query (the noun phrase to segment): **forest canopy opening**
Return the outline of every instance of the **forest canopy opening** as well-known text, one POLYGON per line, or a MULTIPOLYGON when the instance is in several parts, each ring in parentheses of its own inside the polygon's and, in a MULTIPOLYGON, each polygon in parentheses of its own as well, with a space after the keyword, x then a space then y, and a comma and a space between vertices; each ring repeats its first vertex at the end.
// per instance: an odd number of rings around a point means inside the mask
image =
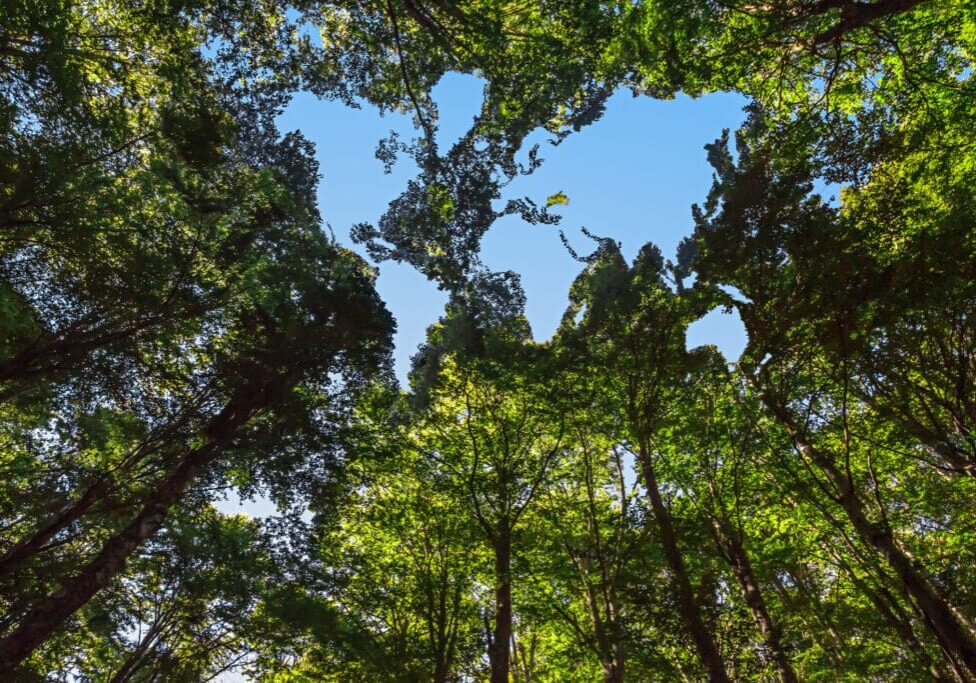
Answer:
POLYGON ((679 0, 374 0, 289 2, 76 0, 8 3, 0 13, 0 680, 41 681, 662 681, 976 681, 976 288, 975 11, 966 0, 679 0), (278 514, 252 519, 219 505, 227 493, 271 501, 278 514), (452 80, 473 104, 461 125, 439 117, 452 80), (737 345, 702 344, 715 320, 741 321, 737 345), (380 183, 362 169, 391 169, 380 183))

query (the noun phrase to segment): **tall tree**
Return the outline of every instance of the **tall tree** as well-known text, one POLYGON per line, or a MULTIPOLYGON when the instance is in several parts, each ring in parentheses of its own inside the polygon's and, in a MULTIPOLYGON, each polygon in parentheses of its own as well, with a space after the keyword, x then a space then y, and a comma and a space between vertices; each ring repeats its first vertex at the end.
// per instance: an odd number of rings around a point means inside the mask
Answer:
POLYGON ((729 681, 717 644, 705 620, 665 497, 664 482, 660 480, 660 451, 656 443, 665 418, 687 394, 687 371, 695 359, 685 351, 685 327, 707 310, 708 300, 696 289, 673 292, 665 282, 665 262, 654 245, 645 245, 631 267, 626 264, 616 243, 604 238, 588 261, 588 267, 572 286, 571 306, 564 316, 561 332, 567 343, 581 348, 587 365, 609 369, 596 379, 609 408, 625 416, 626 421, 619 429, 618 438, 632 449, 638 463, 661 546, 671 570, 681 612, 700 659, 711 681, 729 681))
POLYGON ((773 619, 765 593, 751 560, 752 540, 748 537, 747 522, 759 509, 773 507, 770 501, 757 501, 762 487, 753 468, 764 459, 754 446, 763 444, 757 431, 758 415, 755 403, 729 373, 724 359, 718 352, 701 349, 705 362, 693 374, 687 401, 673 412, 661 447, 667 454, 669 479, 691 495, 704 518, 719 553, 728 565, 740 590, 742 600, 752 617, 761 639, 760 656, 774 666, 780 679, 785 682, 794 682, 798 679, 787 650, 780 625, 773 619))
MULTIPOLYGON (((492 683, 507 683, 511 668, 513 555, 517 550, 517 539, 527 511, 544 488, 552 469, 562 455, 564 426, 553 396, 541 385, 539 375, 523 373, 488 360, 465 360, 450 356, 441 359, 441 368, 430 394, 430 406, 418 433, 417 446, 430 461, 434 477, 440 479, 467 507, 493 557, 493 625, 487 642, 492 683)), ((487 330, 489 334, 511 335, 511 331, 487 330)))
POLYGON ((563 622, 579 645, 574 657, 596 658, 606 683, 621 683, 627 671, 629 604, 624 594, 626 585, 632 576, 638 533, 633 509, 635 496, 624 450, 606 437, 598 427, 603 416, 583 416, 574 414, 567 432, 567 454, 546 490, 534 520, 528 550, 531 554, 528 571, 532 578, 531 591, 537 594, 538 611, 557 621, 563 622))
MULTIPOLYGON (((748 300, 735 300, 750 335, 747 372, 764 405, 793 440, 799 456, 822 473, 829 498, 841 508, 858 537, 881 556, 898 579, 899 585, 917 606, 942 646, 971 671, 976 664, 976 636, 968 619, 948 601, 941 588, 896 537, 884 501, 885 493, 872 462, 872 443, 865 452, 864 470, 851 462, 862 449, 854 447, 851 420, 855 399, 851 388, 858 380, 844 351, 847 339, 862 331, 850 321, 875 302, 858 297, 864 290, 837 289, 831 270, 843 283, 852 264, 846 254, 865 254, 845 229, 842 215, 811 193, 812 171, 805 157, 779 156, 763 146, 761 116, 754 114, 749 127, 738 137, 739 164, 734 164, 723 139, 711 147, 711 159, 718 175, 705 209, 697 211, 698 271, 705 280, 736 286, 748 300), (820 255, 826 251, 835 255, 825 271, 820 255)), ((882 307, 890 296, 883 292, 872 297, 882 307)))
POLYGON ((158 530, 172 507, 177 506, 196 477, 239 448, 255 448, 254 438, 266 453, 282 435, 274 429, 275 421, 307 415, 309 428, 330 417, 332 393, 350 389, 381 362, 388 345, 389 319, 373 291, 369 274, 356 258, 328 243, 324 237, 311 235, 297 242, 282 263, 269 262, 255 282, 254 298, 242 304, 238 321, 207 350, 214 355, 212 413, 191 440, 175 450, 137 505, 137 512, 101 544, 101 550, 83 563, 77 573, 64 579, 59 587, 37 601, 18 619, 17 626, 0 640, 0 662, 11 671, 122 570, 129 556, 158 530))

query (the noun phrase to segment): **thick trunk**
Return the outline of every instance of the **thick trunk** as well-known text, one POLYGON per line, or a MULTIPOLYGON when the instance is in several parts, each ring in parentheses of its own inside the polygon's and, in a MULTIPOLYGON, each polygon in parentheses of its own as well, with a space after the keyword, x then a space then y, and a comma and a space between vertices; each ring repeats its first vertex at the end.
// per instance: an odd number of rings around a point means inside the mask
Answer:
POLYGON ((199 470, 214 460, 233 437, 239 427, 248 421, 257 408, 258 392, 245 392, 253 395, 242 400, 230 402, 211 424, 206 444, 188 452, 166 478, 150 495, 139 512, 129 525, 106 541, 101 550, 76 576, 51 595, 39 601, 24 615, 16 629, 0 640, 0 676, 13 673, 18 665, 65 623, 70 617, 121 572, 131 554, 160 528, 169 509, 182 498, 186 489, 199 470))
POLYGON ((790 434, 799 450, 822 471, 837 491, 837 501, 845 512, 852 526, 863 542, 877 551, 893 571, 901 587, 914 601, 926 618, 935 635, 971 672, 976 673, 976 637, 957 620, 951 607, 917 568, 905 552, 898 546, 889 530, 869 519, 851 480, 839 469, 828 455, 821 452, 802 436, 791 414, 784 405, 765 395, 763 399, 765 404, 790 434))
POLYGON ((750 611, 762 638, 768 655, 775 665, 783 683, 794 683, 798 680, 781 640, 779 629, 770 616, 759 585, 755 578, 751 563, 740 540, 732 534, 724 534, 720 529, 716 529, 716 533, 722 536, 721 544, 729 559, 740 588, 743 599, 750 611))
POLYGON ((512 635, 512 615, 510 567, 511 563, 511 531, 503 521, 494 540, 495 568, 495 605, 494 630, 489 648, 489 657, 491 673, 490 679, 491 683, 509 683, 510 659, 510 646, 512 635))
POLYGON ((674 587, 676 591, 679 605, 687 628, 695 644, 697 653, 708 674, 709 680, 713 683, 731 683, 713 638, 706 627, 702 618, 674 532, 669 513, 665 507, 658 488, 648 450, 643 443, 638 455, 652 509, 657 525, 666 559, 674 577, 674 587))
POLYGON ((141 544, 159 529, 169 509, 181 496, 200 467, 208 462, 218 450, 209 445, 187 457, 170 475, 163 484, 149 499, 130 525, 107 541, 100 552, 84 569, 80 574, 49 597, 43 600, 27 613, 16 630, 0 641, 0 673, 9 672, 52 634, 72 615, 102 589, 123 569, 128 558, 141 544))

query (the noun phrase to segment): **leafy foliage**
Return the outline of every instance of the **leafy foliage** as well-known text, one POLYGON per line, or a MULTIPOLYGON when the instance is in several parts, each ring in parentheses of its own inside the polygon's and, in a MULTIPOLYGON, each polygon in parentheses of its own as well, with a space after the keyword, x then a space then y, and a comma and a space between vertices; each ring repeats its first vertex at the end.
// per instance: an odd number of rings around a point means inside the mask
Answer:
POLYGON ((0 12, 0 677, 6 680, 199 681, 235 671, 263 681, 660 681, 664 680, 971 681, 976 675, 976 507, 976 229, 973 82, 976 10, 964 0, 637 0, 351 0, 11 1, 0 12), (505 185, 543 164, 539 149, 522 149, 528 134, 543 128, 555 145, 599 118, 608 97, 620 87, 657 99, 735 89, 750 99, 747 124, 706 146, 714 186, 693 213, 695 229, 670 261, 650 243, 629 263, 612 237, 596 237, 569 292, 570 305, 553 340, 533 340, 518 272, 491 273, 480 259, 480 242, 501 216, 554 225, 567 194, 500 202, 505 185), (313 145, 297 131, 281 135, 274 120, 296 90, 412 114, 417 136, 382 140, 376 156, 390 167, 407 154, 420 170, 375 225, 358 225, 353 236, 374 259, 407 262, 449 293, 448 305, 415 357, 407 391, 388 370, 393 322, 375 291, 373 269, 320 232, 313 145), (481 111, 458 143, 439 150, 431 89, 447 71, 475 74, 485 81, 481 111), (687 327, 716 307, 738 312, 748 331, 748 348, 734 363, 711 347, 687 349, 687 327), (219 514, 212 504, 230 492, 273 500, 280 514, 262 520, 219 514), (836 200, 817 193, 825 185, 840 186, 836 200))

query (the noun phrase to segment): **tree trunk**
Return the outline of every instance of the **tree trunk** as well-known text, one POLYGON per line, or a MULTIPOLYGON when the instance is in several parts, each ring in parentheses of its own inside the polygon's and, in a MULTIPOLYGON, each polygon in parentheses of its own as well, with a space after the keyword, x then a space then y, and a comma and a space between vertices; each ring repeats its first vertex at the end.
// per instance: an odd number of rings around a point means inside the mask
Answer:
POLYGON ((596 647, 600 654, 604 683, 622 683, 624 674, 624 650, 616 611, 610 598, 606 596, 606 619, 601 615, 597 603, 598 599, 592 586, 588 584, 585 596, 593 628, 596 647))
MULTIPOLYGON (((64 505, 52 517, 30 536, 16 543, 0 557, 0 578, 7 576, 25 562, 46 549, 49 542, 60 532, 86 515, 93 506, 112 493, 117 488, 114 480, 123 477, 126 470, 130 470, 159 449, 164 442, 163 438, 156 438, 141 445, 118 466, 114 473, 103 473, 89 486, 79 498, 64 505)), ((219 419, 219 414, 212 423, 219 419)))
POLYGON ((674 576, 674 584, 683 618, 695 644, 697 653, 708 674, 710 683, 731 683, 713 638, 707 629, 701 617, 699 606, 696 601, 682 556, 677 544, 670 516, 661 498, 648 449, 645 444, 641 444, 638 455, 652 509, 660 534, 663 549, 669 566, 674 576))
POLYGON ((511 563, 511 530, 504 520, 499 526, 498 532, 493 544, 495 559, 495 605, 494 630, 489 649, 489 657, 491 673, 490 683, 509 683, 510 659, 510 646, 512 635, 512 616, 510 567, 511 563))
MULTIPOLYGON (((623 679, 624 665, 624 655, 623 646, 617 614, 612 598, 604 594, 604 603, 606 611, 606 619, 600 612, 596 591, 593 585, 587 581, 584 596, 587 606, 592 626, 596 649, 600 654, 601 665, 603 672, 603 679, 605 683, 621 683, 623 679)), ((580 566, 580 560, 576 559, 577 566, 580 566)))
POLYGON ((41 551, 55 535, 83 516, 99 500, 108 487, 108 478, 103 476, 88 488, 80 498, 62 507, 48 522, 29 537, 20 541, 6 551, 0 559, 0 578, 4 577, 16 570, 21 564, 41 551))
POLYGON ((603 663, 603 679, 604 683, 623 683, 624 679, 624 669, 623 662, 616 659, 613 661, 603 663))
POLYGON ((70 617, 122 571, 130 555, 160 528, 170 508, 181 499, 197 472, 216 458, 236 434, 239 427, 247 422, 259 408, 266 405, 271 392, 252 390, 243 392, 230 402, 211 423, 206 444, 188 452, 160 485, 150 495, 139 512, 129 525, 106 541, 101 550, 82 570, 78 575, 52 594, 38 602, 21 620, 17 628, 0 640, 0 677, 14 673, 18 665, 65 623, 70 617))
POLYGON ((839 669, 844 666, 844 661, 840 654, 844 647, 831 623, 824 616, 818 605, 809 600, 805 591, 797 584, 797 596, 793 596, 778 576, 774 573, 770 578, 775 592, 778 593, 783 604, 799 616, 803 623, 805 631, 820 647, 832 665, 839 669))
POLYGON ((864 580, 857 576, 856 571, 835 551, 830 551, 840 566, 845 570, 853 585, 870 600, 881 617, 899 636, 908 648, 908 652, 918 658, 919 662, 929 673, 934 681, 954 681, 958 683, 961 679, 945 671, 941 664, 933 661, 926 650, 924 645, 918 640, 910 621, 901 611, 897 603, 897 599, 883 587, 876 591, 864 580))
MULTIPOLYGON (((866 26, 874 21, 911 10, 924 0, 877 0, 873 2, 849 1, 840 5, 841 13, 841 19, 837 24, 815 36, 813 40, 813 45, 821 45, 825 43, 840 39, 849 32, 866 26)), ((838 4, 831 2, 819 3, 828 8, 838 4)))
POLYGON ((739 584, 743 599, 750 611, 762 638, 769 656, 774 663, 783 683, 797 683, 797 678, 789 658, 782 643, 779 629, 770 616, 759 585, 755 578, 751 563, 740 539, 733 534, 726 534, 716 527, 716 535, 721 539, 720 543, 728 557, 733 571, 739 584))
MULTIPOLYGON (((876 589, 871 587, 866 580, 859 577, 854 567, 844 559, 838 549, 828 545, 825 549, 845 571, 855 587, 868 597, 884 620, 900 635, 909 653, 914 653, 924 668, 928 670, 935 681, 948 680, 963 683, 970 680, 965 671, 954 659, 952 655, 939 642, 941 661, 933 661, 916 633, 911 615, 905 612, 897 596, 891 594, 892 577, 871 557, 866 557, 850 537, 842 521, 837 519, 827 510, 817 505, 823 515, 840 534, 854 562, 868 574, 874 574, 878 582, 876 589)), ((916 613, 918 609, 910 597, 897 585, 893 588, 898 591, 916 613)))
POLYGON ((108 683, 126 683, 131 680, 145 654, 152 648, 161 631, 161 624, 158 620, 152 626, 116 672, 109 681, 108 683))
POLYGON ((958 657, 970 672, 976 673, 976 637, 957 620, 950 605, 945 601, 930 581, 922 575, 908 556, 898 545, 888 529, 870 520, 851 480, 839 469, 828 455, 820 451, 802 436, 789 410, 767 393, 763 395, 763 402, 786 429, 799 450, 822 471, 837 491, 837 500, 862 541, 879 552, 893 571, 901 587, 915 602, 924 615, 937 638, 958 657))

